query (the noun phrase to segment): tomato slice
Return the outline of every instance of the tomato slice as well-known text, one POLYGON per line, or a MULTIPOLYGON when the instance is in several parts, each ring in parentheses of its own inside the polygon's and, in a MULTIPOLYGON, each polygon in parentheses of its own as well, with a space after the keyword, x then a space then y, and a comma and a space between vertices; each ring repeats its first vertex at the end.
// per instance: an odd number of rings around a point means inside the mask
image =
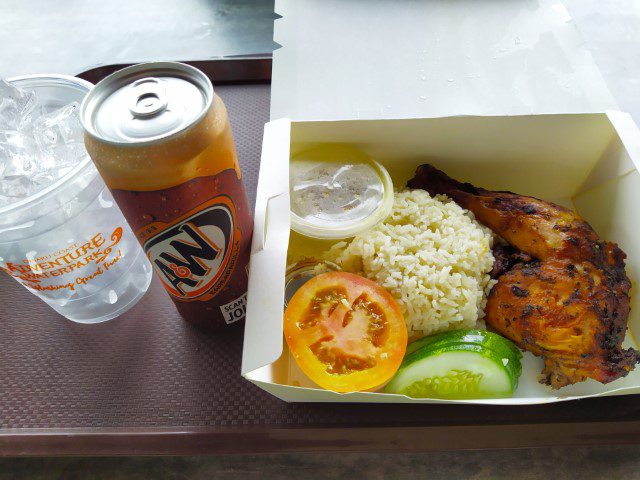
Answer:
POLYGON ((320 387, 338 392, 348 392, 376 389, 390 379, 400 366, 407 346, 407 330, 400 307, 388 291, 373 281, 354 274, 343 272, 328 272, 310 279, 296 292, 289 302, 284 315, 284 334, 292 355, 303 372, 320 387))

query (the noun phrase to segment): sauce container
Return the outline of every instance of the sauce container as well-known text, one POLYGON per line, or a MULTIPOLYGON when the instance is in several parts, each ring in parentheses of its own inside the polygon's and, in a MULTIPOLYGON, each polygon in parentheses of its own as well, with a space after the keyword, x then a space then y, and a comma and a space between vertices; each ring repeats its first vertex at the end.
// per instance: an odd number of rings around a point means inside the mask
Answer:
POLYGON ((386 218, 390 212, 393 204, 393 183, 385 168, 362 151, 352 146, 339 144, 325 144, 300 152, 291 158, 290 169, 291 228, 296 232, 307 237, 326 240, 333 240, 349 238, 367 230, 386 218))

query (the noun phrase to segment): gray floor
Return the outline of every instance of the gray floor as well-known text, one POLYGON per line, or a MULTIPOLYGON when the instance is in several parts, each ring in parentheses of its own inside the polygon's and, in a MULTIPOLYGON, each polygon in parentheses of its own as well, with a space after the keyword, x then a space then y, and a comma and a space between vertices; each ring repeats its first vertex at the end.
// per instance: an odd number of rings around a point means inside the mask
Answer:
POLYGON ((0 480, 136 480, 149 479, 176 480, 227 479, 238 480, 267 479, 368 479, 414 480, 424 478, 431 480, 485 479, 498 480, 577 479, 586 480, 607 478, 628 480, 640 477, 640 446, 619 446, 613 447, 566 448, 499 451, 444 452, 423 454, 291 454, 256 456, 217 457, 121 458, 68 458, 0 459, 0 480))

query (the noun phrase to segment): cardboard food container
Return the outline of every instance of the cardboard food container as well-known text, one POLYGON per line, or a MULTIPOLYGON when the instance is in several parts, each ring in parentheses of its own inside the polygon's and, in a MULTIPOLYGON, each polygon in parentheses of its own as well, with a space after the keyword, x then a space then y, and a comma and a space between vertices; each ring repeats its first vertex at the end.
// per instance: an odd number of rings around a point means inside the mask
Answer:
POLYGON ((295 402, 440 403, 535 404, 598 396, 640 393, 640 365, 627 376, 606 385, 590 380, 556 390, 537 382, 544 362, 530 353, 524 353, 522 374, 518 388, 512 398, 469 400, 412 399, 404 396, 369 392, 342 394, 321 389, 308 380, 293 361, 283 337, 283 298, 287 251, 290 232, 289 207, 289 163, 291 154, 318 143, 348 143, 362 149, 384 165, 392 176, 396 188, 403 187, 419 164, 429 162, 454 178, 489 189, 506 190, 534 196, 573 208, 583 216, 604 239, 618 243, 627 254, 627 273, 632 282, 631 308, 624 347, 636 347, 634 339, 640 334, 640 297, 636 291, 640 265, 640 245, 638 219, 640 204, 640 133, 629 114, 615 111, 592 114, 502 116, 470 116, 412 119, 325 121, 291 121, 283 119, 270 122, 265 127, 261 166, 257 194, 242 368, 242 375, 261 388, 286 401, 295 402))

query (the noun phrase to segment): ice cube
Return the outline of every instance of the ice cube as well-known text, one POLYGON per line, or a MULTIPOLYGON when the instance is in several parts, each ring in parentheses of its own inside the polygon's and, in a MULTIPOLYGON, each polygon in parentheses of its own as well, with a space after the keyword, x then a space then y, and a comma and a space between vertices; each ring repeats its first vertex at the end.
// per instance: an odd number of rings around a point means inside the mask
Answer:
POLYGON ((56 147, 53 152, 54 156, 54 161, 56 166, 75 166, 88 156, 84 143, 68 143, 56 147))
POLYGON ((78 117, 79 104, 75 102, 53 111, 46 112, 42 105, 32 105, 28 92, 23 92, 8 84, 0 84, 0 94, 9 93, 3 98, 16 115, 6 117, 11 125, 15 125, 17 117, 19 125, 15 128, 3 128, 4 124, 0 124, 0 195, 0 204, 7 204, 7 199, 30 196, 49 186, 67 174, 76 166, 88 157, 83 140, 83 130, 78 117))
POLYGON ((29 177, 36 172, 36 166, 33 155, 34 143, 29 147, 30 138, 17 131, 9 130, 7 131, 0 131, 0 195, 2 197, 2 205, 14 202, 17 198, 24 197, 30 194, 32 188, 32 184, 29 177))
POLYGON ((22 175, 15 175, 13 176, 5 176, 0 183, 0 195, 14 198, 22 198, 28 196, 32 190, 32 184, 28 176, 22 175))
POLYGON ((43 189, 54 183, 72 170, 74 166, 72 165, 64 165, 60 166, 56 166, 39 172, 35 174, 32 178, 32 182, 35 186, 39 187, 38 190, 43 189))
POLYGON ((16 102, 13 98, 8 97, 6 98, 0 98, 0 130, 11 129, 18 129, 21 122, 20 112, 16 102))
POLYGON ((18 87, 13 84, 1 79, 0 80, 0 98, 12 98, 17 102, 18 106, 22 112, 29 110, 35 106, 36 98, 35 92, 31 90, 26 90, 18 87))
POLYGON ((33 122, 33 135, 41 155, 46 158, 52 158, 51 167, 71 166, 79 164, 87 155, 83 139, 83 130, 78 116, 79 104, 75 102, 40 117, 33 122))
POLYGON ((50 113, 41 116, 33 121, 33 126, 34 136, 39 147, 43 150, 54 149, 59 146, 71 143, 83 143, 83 130, 78 115, 79 104, 74 102, 50 113))
POLYGON ((0 208, 2 208, 15 202, 16 201, 15 198, 5 196, 1 194, 0 195, 0 208))
POLYGON ((44 106, 36 103, 36 105, 27 112, 22 115, 18 128, 20 130, 26 130, 30 129, 34 121, 38 118, 48 113, 47 108, 44 106))
POLYGON ((35 144, 30 136, 19 131, 11 130, 0 131, 0 178, 12 176, 32 175, 37 172, 37 150, 35 144))
POLYGON ((4 80, 0 80, 0 130, 11 129, 18 129, 31 114, 36 105, 36 96, 35 92, 19 88, 9 83, 4 80))

